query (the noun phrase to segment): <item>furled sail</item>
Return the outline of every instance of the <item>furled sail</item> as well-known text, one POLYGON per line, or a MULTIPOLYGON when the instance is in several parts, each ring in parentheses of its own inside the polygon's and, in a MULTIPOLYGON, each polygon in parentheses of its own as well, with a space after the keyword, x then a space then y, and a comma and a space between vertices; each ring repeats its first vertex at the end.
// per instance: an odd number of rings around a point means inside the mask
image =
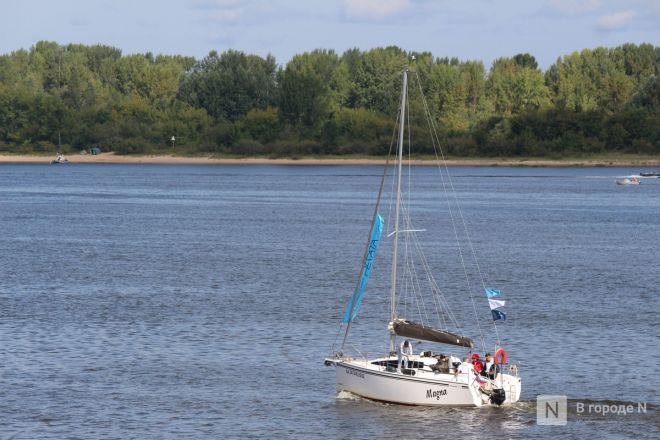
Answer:
POLYGON ((399 336, 427 341, 454 345, 473 348, 473 341, 469 338, 444 331, 403 319, 397 319, 390 323, 390 330, 399 336))

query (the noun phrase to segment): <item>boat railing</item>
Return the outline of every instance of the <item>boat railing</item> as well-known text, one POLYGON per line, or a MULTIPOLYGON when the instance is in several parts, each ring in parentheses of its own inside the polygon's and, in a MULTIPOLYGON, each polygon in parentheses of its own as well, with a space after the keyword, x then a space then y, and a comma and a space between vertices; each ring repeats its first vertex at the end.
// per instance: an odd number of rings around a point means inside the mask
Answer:
POLYGON ((512 376, 519 377, 519 372, 520 368, 518 364, 512 363, 510 364, 508 364, 508 374, 512 376))
POLYGON ((368 353, 364 353, 358 348, 354 345, 350 343, 350 347, 357 355, 353 358, 363 360, 365 364, 365 366, 368 365, 368 353))

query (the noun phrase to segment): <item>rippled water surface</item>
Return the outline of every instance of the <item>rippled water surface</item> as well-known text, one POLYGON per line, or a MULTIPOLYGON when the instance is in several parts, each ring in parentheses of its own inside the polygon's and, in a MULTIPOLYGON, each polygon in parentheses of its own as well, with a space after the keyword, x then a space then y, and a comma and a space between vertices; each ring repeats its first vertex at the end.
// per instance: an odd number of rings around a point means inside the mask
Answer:
MULTIPOLYGON (((497 328, 511 358, 521 364, 523 401, 509 408, 433 409, 380 404, 336 393, 334 369, 323 366, 323 357, 331 353, 345 303, 352 290, 367 234, 381 171, 379 167, 339 167, 72 165, 64 166, 6 165, 0 167, 0 438, 443 438, 538 438, 555 435, 582 438, 659 438, 660 430, 658 381, 660 350, 660 179, 645 179, 639 187, 616 187, 614 177, 637 173, 637 169, 552 169, 456 168, 451 171, 484 279, 506 292, 508 320, 497 328), (536 425, 536 396, 540 394, 568 395, 570 420, 565 428, 536 425), (578 413, 577 404, 638 406, 643 401, 648 411, 614 416, 578 413)), ((355 327, 354 344, 368 353, 386 349, 387 254, 380 258, 355 327)), ((462 270, 449 251, 453 235, 441 219, 420 235, 437 280, 451 292, 462 270)), ((420 198, 413 208, 421 222, 442 218, 436 168, 420 168, 413 171, 420 198)), ((480 312, 489 313, 484 299, 479 298, 480 312)), ((459 316, 468 304, 455 301, 459 316)))

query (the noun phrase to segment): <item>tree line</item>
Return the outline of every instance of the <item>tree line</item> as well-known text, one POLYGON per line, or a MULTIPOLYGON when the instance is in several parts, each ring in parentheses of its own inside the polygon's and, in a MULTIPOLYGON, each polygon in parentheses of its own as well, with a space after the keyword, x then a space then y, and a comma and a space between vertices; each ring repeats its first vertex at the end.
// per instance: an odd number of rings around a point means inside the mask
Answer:
MULTIPOLYGON (((316 50, 297 55, 280 67, 273 56, 262 57, 232 50, 221 53, 212 51, 200 61, 192 57, 145 54, 123 55, 119 48, 101 45, 60 44, 42 41, 29 48, 0 56, 0 151, 21 153, 54 152, 60 139, 65 153, 96 147, 121 154, 167 153, 291 156, 326 154, 387 154, 397 113, 402 69, 409 64, 437 124, 441 143, 447 154, 458 156, 560 156, 615 152, 646 154, 660 154, 660 48, 647 44, 581 50, 558 58, 546 71, 540 70, 534 57, 526 53, 495 60, 488 70, 481 61, 438 58, 427 52, 407 52, 395 46, 362 51, 354 48, 340 55, 331 50, 316 50)), ((410 123, 421 152, 432 153, 429 129, 424 119, 412 117, 410 123)), ((411 102, 411 114, 422 115, 422 106, 411 102)))

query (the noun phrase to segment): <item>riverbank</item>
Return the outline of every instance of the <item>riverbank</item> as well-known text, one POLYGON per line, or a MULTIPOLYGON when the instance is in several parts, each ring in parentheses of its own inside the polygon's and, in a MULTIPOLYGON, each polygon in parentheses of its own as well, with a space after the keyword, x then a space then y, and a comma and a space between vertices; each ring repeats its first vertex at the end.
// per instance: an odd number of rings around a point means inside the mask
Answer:
MULTIPOLYGON (((186 165, 195 164, 278 165, 316 166, 321 165, 381 165, 385 163, 385 158, 367 157, 347 157, 337 156, 285 158, 249 157, 244 158, 226 157, 194 157, 163 155, 128 156, 111 153, 104 153, 97 155, 76 155, 66 156, 70 164, 82 163, 87 164, 151 164, 186 165)), ((495 166, 528 167, 660 167, 660 156, 610 155, 587 158, 571 158, 557 159, 535 158, 477 158, 473 159, 465 158, 453 158, 446 161, 447 166, 478 166, 482 167, 495 166)), ((0 155, 0 164, 48 164, 54 157, 50 156, 30 155, 6 155, 0 155)), ((413 165, 435 165, 436 161, 431 156, 413 160, 413 165)))

